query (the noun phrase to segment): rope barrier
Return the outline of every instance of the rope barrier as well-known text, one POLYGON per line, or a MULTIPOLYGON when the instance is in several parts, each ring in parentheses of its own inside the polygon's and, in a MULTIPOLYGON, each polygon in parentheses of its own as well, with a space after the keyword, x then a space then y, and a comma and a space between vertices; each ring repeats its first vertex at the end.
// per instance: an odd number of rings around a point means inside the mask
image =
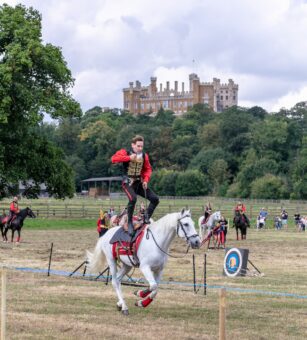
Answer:
MULTIPOLYGON (((300 299, 307 299, 307 295, 302 295, 294 293, 282 292, 276 292, 261 290, 254 289, 233 287, 229 286, 215 285, 205 285, 201 283, 196 283, 196 287, 202 288, 206 287, 206 289, 221 289, 225 288, 228 291, 240 292, 245 293, 252 293, 256 294, 276 296, 283 297, 290 297, 300 299)), ((178 285, 190 287, 194 287, 194 283, 183 282, 179 281, 160 281, 159 285, 178 285)), ((38 273, 46 273, 48 269, 39 269, 24 267, 10 267, 13 269, 20 271, 38 273)), ((50 270, 50 274, 69 277, 70 272, 55 270, 50 270)), ((84 276, 80 273, 75 273, 76 276, 85 277, 97 277, 97 274, 85 274, 84 276)), ((136 279, 132 279, 137 283, 144 279, 136 279)), ((108 276, 102 276, 105 280, 108 276)))

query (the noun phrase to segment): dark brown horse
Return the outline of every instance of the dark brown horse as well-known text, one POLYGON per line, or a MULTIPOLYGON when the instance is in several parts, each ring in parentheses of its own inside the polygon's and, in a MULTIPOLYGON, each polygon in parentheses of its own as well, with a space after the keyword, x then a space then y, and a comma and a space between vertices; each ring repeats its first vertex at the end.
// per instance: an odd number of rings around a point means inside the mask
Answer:
POLYGON ((27 217, 35 218, 36 216, 32 210, 28 207, 26 208, 21 210, 11 222, 8 226, 7 224, 7 220, 8 216, 0 216, 0 226, 1 232, 3 239, 4 242, 7 242, 7 235, 8 229, 12 229, 12 233, 11 242, 15 241, 14 240, 14 234, 16 230, 18 234, 17 241, 19 244, 20 240, 20 235, 22 226, 25 219, 27 217))
POLYGON ((247 227, 249 227, 249 222, 245 215, 244 214, 239 212, 240 211, 236 211, 235 214, 233 221, 233 225, 236 229, 236 232, 237 240, 239 240, 239 230, 240 228, 241 236, 241 240, 246 239, 247 231, 247 227))

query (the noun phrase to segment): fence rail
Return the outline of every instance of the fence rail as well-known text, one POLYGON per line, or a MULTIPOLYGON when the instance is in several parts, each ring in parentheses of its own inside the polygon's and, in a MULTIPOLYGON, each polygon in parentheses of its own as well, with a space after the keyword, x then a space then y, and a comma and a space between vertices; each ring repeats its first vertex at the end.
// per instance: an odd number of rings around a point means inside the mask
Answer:
MULTIPOLYGON (((88 199, 76 199, 64 201, 49 199, 29 200, 23 199, 19 202, 21 207, 29 206, 40 218, 97 218, 100 209, 107 210, 112 206, 117 213, 123 210, 127 203, 126 198, 114 200, 107 198, 94 200, 88 199)), ((233 209, 237 201, 228 199, 221 198, 205 197, 189 199, 183 198, 168 198, 162 197, 155 213, 155 217, 158 218, 168 213, 178 211, 183 208, 190 208, 195 218, 202 215, 204 211, 204 205, 208 202, 210 202, 214 210, 220 210, 226 218, 233 218, 233 209)), ((302 215, 307 215, 307 202, 293 201, 283 202, 265 201, 251 201, 243 200, 247 208, 247 214, 252 220, 258 216, 260 208, 265 208, 268 212, 268 219, 273 220, 276 215, 280 215, 281 209, 285 208, 289 214, 289 219, 293 219, 294 213, 299 213, 302 215)), ((1 201, 0 207, 6 213, 8 213, 9 200, 1 201)), ((139 205, 142 200, 140 197, 136 207, 136 212, 139 208, 139 205)))

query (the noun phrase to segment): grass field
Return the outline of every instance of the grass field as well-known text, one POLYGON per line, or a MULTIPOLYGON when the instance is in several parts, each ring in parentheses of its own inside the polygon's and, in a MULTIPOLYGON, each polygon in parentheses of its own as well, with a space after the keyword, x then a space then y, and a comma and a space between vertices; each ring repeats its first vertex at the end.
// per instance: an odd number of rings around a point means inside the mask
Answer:
MULTIPOLYGON (((70 278, 59 276, 9 270, 7 288, 7 339, 111 339, 117 338, 136 339, 218 339, 218 291, 217 286, 240 289, 243 291, 227 290, 226 323, 226 338, 251 339, 303 339, 307 337, 307 299, 301 297, 307 295, 307 234, 290 229, 288 231, 262 230, 248 229, 247 241, 236 241, 233 228, 229 230, 227 245, 250 249, 250 259, 265 275, 261 277, 252 277, 228 278, 222 275, 224 250, 208 250, 207 255, 208 295, 204 296, 201 289, 194 295, 192 283, 192 253, 196 255, 197 282, 200 283, 203 275, 203 261, 204 249, 190 251, 186 257, 179 259, 170 258, 164 271, 163 281, 172 282, 183 282, 187 284, 162 284, 155 301, 145 310, 134 307, 135 298, 132 292, 137 288, 124 286, 123 290, 131 313, 127 318, 118 313, 115 308, 116 298, 112 286, 76 277, 70 278), (293 293, 298 297, 274 296, 274 293, 293 293), (271 295, 264 295, 262 290, 271 295)), ((95 220, 68 220, 28 219, 22 233, 22 241, 20 245, 0 243, 0 260, 2 264, 12 267, 26 267, 47 269, 51 241, 54 245, 51 269, 70 272, 85 260, 85 249, 93 249, 97 239, 95 228, 95 220)), ((186 249, 185 243, 177 238, 171 247, 171 254, 182 256, 186 249)), ((137 268, 132 276, 138 278, 143 277, 137 268)))

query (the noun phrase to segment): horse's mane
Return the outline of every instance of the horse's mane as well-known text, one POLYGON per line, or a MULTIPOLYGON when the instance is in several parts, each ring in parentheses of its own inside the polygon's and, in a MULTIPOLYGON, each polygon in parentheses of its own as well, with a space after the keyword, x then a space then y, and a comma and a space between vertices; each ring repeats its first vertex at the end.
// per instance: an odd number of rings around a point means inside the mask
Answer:
POLYGON ((169 213, 156 221, 155 221, 149 225, 152 230, 153 228, 153 230, 163 226, 164 230, 167 227, 171 228, 172 227, 176 226, 176 220, 179 213, 178 212, 176 213, 169 213), (165 223, 168 222, 170 223, 165 223))

